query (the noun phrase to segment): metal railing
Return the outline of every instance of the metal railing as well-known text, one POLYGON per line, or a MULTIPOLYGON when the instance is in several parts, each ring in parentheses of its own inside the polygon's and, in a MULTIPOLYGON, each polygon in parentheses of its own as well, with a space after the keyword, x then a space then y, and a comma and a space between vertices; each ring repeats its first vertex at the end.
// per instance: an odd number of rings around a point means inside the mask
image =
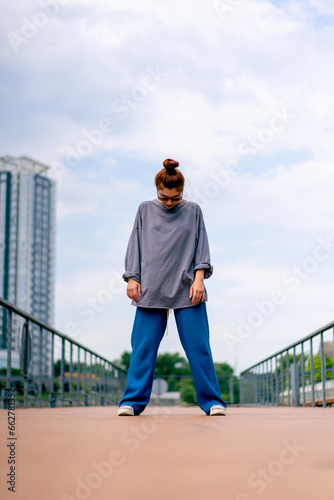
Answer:
POLYGON ((110 405, 118 405, 126 386, 127 371, 74 340, 22 310, 0 297, 0 324, 3 328, 0 349, 2 360, 6 367, 0 365, 0 386, 2 390, 2 397, 1 408, 7 409, 14 387, 16 392, 15 405, 24 407, 35 406, 63 407, 66 402, 71 406, 110 405))
POLYGON ((252 366, 240 374, 240 405, 257 405, 306 406, 325 406, 334 404, 334 322, 332 322, 260 362, 252 366))

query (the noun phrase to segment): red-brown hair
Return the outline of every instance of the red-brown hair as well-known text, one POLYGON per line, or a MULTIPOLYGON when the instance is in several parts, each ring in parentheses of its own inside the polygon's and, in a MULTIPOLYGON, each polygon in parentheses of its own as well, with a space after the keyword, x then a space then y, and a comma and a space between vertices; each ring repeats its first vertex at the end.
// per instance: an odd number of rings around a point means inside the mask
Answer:
POLYGON ((184 187, 185 179, 183 175, 177 168, 179 166, 179 162, 171 159, 166 159, 163 163, 164 168, 156 175, 155 180, 155 184, 158 190, 162 186, 168 189, 172 189, 175 188, 183 192, 184 187))

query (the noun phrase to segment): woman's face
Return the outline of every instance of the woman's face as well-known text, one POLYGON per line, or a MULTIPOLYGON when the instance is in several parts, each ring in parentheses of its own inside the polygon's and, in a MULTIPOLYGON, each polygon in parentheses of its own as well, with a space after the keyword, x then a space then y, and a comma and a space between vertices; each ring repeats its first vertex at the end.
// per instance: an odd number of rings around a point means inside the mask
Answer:
POLYGON ((158 190, 158 200, 162 203, 168 208, 172 208, 176 205, 182 201, 182 191, 179 191, 181 190, 176 188, 170 189, 166 188, 166 187, 161 186, 158 190))

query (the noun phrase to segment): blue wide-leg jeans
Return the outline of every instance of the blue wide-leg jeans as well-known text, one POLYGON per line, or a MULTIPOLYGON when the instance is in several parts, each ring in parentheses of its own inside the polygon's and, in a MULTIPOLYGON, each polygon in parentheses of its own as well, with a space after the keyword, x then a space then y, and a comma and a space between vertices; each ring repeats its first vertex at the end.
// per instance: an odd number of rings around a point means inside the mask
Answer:
MULTIPOLYGON (((127 386, 119 406, 126 405, 132 406, 137 416, 144 410, 150 399, 158 349, 165 332, 167 321, 167 309, 154 309, 137 307, 131 337, 132 350, 127 378, 127 386)), ((225 406, 227 405, 221 397, 220 390, 214 367, 209 340, 209 326, 205 301, 197 305, 185 308, 174 309, 174 314, 181 343, 186 354, 192 372, 198 405, 208 416, 211 406, 218 404, 225 406)))

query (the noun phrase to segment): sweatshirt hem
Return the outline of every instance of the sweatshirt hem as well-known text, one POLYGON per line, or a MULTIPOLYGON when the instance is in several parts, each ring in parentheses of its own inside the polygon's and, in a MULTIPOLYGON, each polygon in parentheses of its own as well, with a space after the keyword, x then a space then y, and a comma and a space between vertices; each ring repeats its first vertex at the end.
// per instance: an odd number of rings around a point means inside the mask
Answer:
MULTIPOLYGON (((194 304, 192 303, 184 305, 173 305, 169 306, 156 304, 157 305, 142 305, 137 303, 133 301, 131 304, 132 306, 145 308, 150 309, 164 309, 168 310, 173 309, 171 310, 178 309, 192 307, 194 307, 200 304, 201 302, 194 304)), ((205 302, 207 302, 207 300, 202 301, 205 302)))

